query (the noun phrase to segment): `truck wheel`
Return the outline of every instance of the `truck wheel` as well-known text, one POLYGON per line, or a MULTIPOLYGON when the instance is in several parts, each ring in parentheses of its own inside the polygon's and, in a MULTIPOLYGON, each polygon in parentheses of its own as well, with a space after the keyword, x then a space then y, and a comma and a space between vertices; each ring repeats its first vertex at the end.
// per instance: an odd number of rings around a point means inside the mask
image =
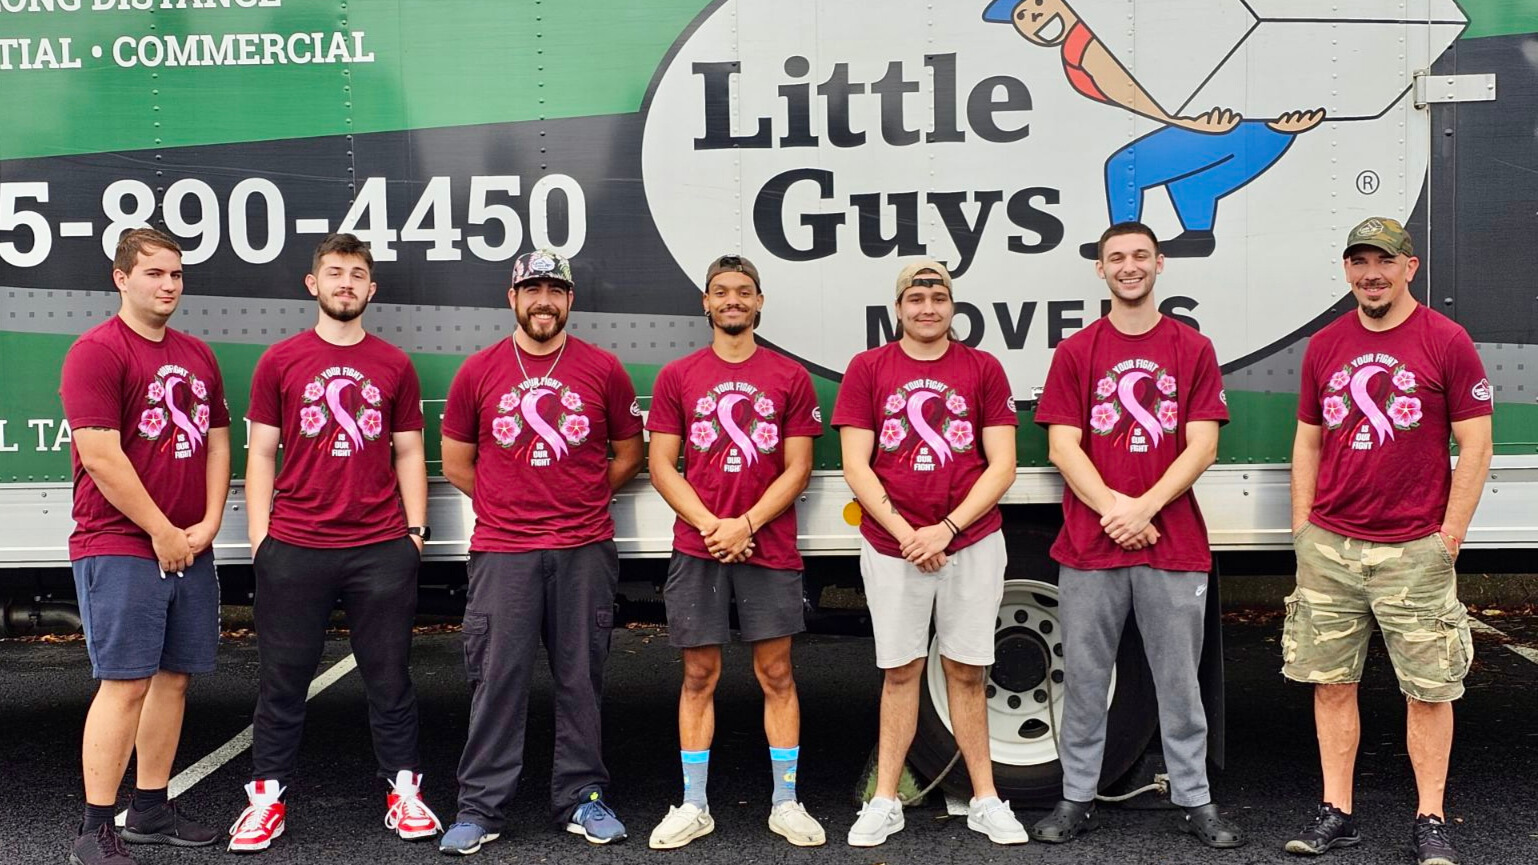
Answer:
MULTIPOLYGON (((1047 805, 1061 797, 1062 773, 1053 733, 1060 721, 1064 701, 1061 632, 1057 616, 1058 590, 1054 584, 1033 580, 1007 580, 995 628, 995 663, 990 669, 986 687, 993 775, 1001 797, 1018 805, 1047 805)), ((1157 706, 1150 676, 1134 630, 1123 639, 1112 682, 1102 778, 1102 788, 1122 777, 1145 751, 1157 724, 1157 706)), ((932 638, 924 675, 917 732, 908 758, 918 773, 932 780, 944 769, 956 752, 938 643, 932 638)), ((963 761, 958 761, 940 784, 945 791, 964 799, 971 796, 971 782, 963 761)))

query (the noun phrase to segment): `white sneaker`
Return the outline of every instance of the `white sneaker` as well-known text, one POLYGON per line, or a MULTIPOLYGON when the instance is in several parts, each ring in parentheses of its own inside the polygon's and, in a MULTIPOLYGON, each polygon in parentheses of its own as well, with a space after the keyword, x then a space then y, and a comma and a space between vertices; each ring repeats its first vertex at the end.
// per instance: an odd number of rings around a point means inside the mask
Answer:
POLYGON ((668 813, 660 824, 652 832, 649 841, 650 849, 675 849, 686 845, 696 839, 713 832, 715 825, 707 807, 703 809, 689 802, 681 806, 675 807, 670 806, 668 813))
POLYGON ((387 795, 387 811, 384 822, 387 829, 397 833, 402 840, 418 840, 432 837, 443 830, 440 820, 421 798, 420 787, 422 776, 407 769, 401 769, 392 783, 392 789, 387 795))
POLYGON ((808 813, 803 805, 797 801, 787 801, 774 806, 769 817, 768 826, 775 833, 785 838, 793 845, 803 847, 821 846, 826 842, 826 836, 823 827, 808 813))
POLYGON ((858 817, 848 834, 848 844, 857 847, 873 847, 884 843, 890 835, 902 830, 905 826, 901 802, 896 799, 874 798, 863 804, 858 817))
POLYGON ((1008 802, 1001 801, 996 795, 981 799, 973 798, 969 803, 967 825, 969 829, 985 834, 993 843, 1005 845, 1026 843, 1030 838, 1027 831, 1014 815, 1008 802))

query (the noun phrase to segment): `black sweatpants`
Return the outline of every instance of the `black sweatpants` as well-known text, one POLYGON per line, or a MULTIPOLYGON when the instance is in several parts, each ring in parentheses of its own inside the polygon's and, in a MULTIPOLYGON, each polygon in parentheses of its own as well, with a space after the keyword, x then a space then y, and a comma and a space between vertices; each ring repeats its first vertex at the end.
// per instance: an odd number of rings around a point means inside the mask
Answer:
POLYGON ((551 783, 552 820, 565 821, 587 791, 603 791, 609 782, 601 747, 601 704, 604 666, 609 652, 618 579, 617 547, 611 540, 578 547, 522 553, 472 552, 469 565, 469 586, 463 632, 467 676, 471 687, 471 708, 467 741, 459 769, 458 821, 476 823, 495 833, 505 827, 505 806, 513 798, 521 772, 530 684, 539 641, 543 637, 554 681, 555 749, 551 783))
POLYGON ((417 598, 417 574, 421 556, 410 536, 357 547, 323 550, 288 544, 269 536, 260 546, 253 561, 256 579, 255 618, 259 656, 259 696, 253 719, 253 779, 275 779, 286 786, 295 774, 306 711, 306 694, 321 659, 328 620, 338 600, 345 612, 351 645, 367 697, 373 743, 381 777, 393 779, 398 770, 418 767, 418 718, 416 697, 409 673, 409 660, 417 598))

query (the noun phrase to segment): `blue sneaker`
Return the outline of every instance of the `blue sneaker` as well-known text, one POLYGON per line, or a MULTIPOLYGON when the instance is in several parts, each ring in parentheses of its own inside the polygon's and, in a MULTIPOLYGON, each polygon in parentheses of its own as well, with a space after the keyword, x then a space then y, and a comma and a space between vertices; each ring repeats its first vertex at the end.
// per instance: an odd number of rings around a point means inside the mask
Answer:
POLYGON ((448 854, 470 855, 479 851, 483 843, 499 839, 499 833, 487 831, 479 825, 471 822, 456 822, 449 827, 440 840, 439 849, 441 853, 448 854))
POLYGON ((575 807, 566 826, 568 832, 583 835, 591 844, 602 844, 624 840, 627 836, 626 829, 615 813, 603 800, 599 792, 593 791, 588 794, 588 799, 575 807))

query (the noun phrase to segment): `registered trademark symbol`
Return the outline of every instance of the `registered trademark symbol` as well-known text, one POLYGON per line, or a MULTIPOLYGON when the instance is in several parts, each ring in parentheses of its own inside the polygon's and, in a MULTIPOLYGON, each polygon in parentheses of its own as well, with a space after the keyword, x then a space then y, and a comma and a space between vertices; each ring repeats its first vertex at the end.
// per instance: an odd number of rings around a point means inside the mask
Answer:
POLYGON ((1370 195, 1376 192, 1380 185, 1380 179, 1377 173, 1371 170, 1367 170, 1360 173, 1356 179, 1356 188, 1358 192, 1364 195, 1370 195))

